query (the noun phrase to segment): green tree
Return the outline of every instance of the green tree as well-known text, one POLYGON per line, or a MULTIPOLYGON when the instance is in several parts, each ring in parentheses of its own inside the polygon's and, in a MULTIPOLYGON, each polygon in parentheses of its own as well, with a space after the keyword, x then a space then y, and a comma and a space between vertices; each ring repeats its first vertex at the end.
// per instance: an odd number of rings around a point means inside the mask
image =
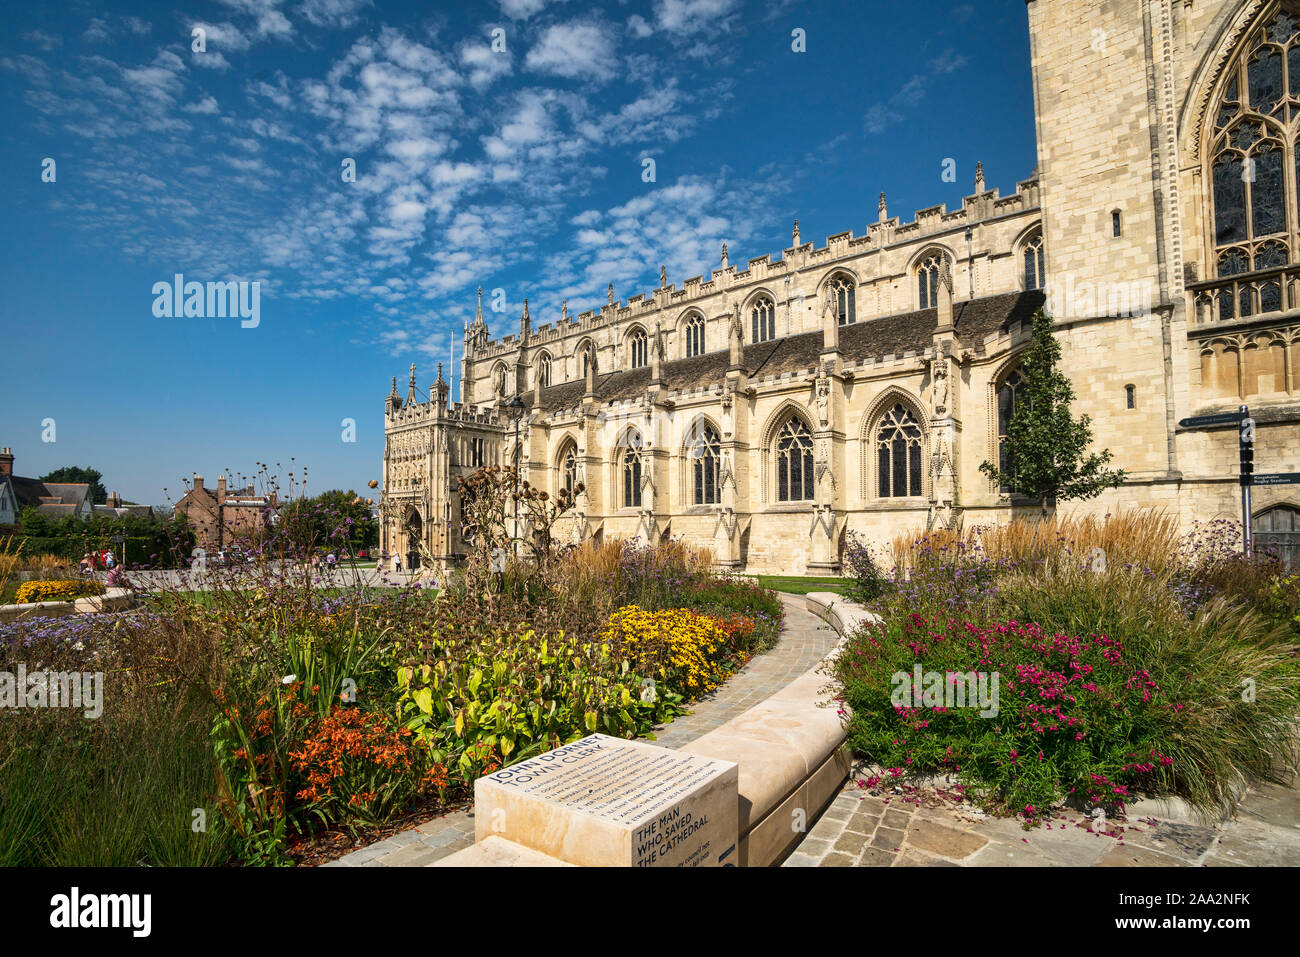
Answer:
POLYGON ((105 504, 107 500, 107 491, 101 483, 102 473, 97 469, 70 466, 60 468, 40 477, 40 481, 58 483, 85 483, 90 485, 90 492, 92 504, 105 504))
POLYGON ((1061 349, 1054 335, 1052 317, 1042 307, 1033 316, 1033 343, 1020 368, 1024 381, 1009 424, 1006 439, 1006 472, 986 460, 979 469, 1012 493, 1040 500, 1045 517, 1052 502, 1068 500, 1085 500, 1123 484, 1125 472, 1106 468, 1112 457, 1110 450, 1088 452, 1093 440, 1090 416, 1072 417, 1071 406, 1075 394, 1069 378, 1059 369, 1061 349))

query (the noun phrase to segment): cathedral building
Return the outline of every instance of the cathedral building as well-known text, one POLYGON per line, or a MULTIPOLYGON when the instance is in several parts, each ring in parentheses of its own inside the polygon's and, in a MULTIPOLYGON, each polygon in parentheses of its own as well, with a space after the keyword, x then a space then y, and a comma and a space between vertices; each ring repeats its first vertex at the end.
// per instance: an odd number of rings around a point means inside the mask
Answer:
MULTIPOLYGON (((880 199, 876 223, 806 243, 796 221, 788 249, 733 265, 724 244, 717 268, 676 286, 661 267, 659 288, 601 307, 534 328, 525 302, 517 334, 491 340, 481 310, 467 330, 458 401, 440 372, 421 402, 413 366, 405 399, 394 384, 385 404, 384 549, 411 558, 417 541, 440 563, 465 554, 455 479, 483 465, 517 463, 530 483, 552 492, 584 486, 561 532, 576 539, 679 538, 711 549, 719 563, 736 569, 816 574, 838 572, 847 531, 877 544, 928 526, 1002 522, 1032 506, 1009 495, 979 471, 982 461, 1003 462, 1006 430, 1023 384, 1019 369, 1038 307, 1053 314, 1078 413, 1091 415, 1097 447, 1109 448, 1128 476, 1124 487, 1060 509, 1104 514, 1128 506, 1163 506, 1183 523, 1240 516, 1236 427, 1185 429, 1181 418, 1249 407, 1257 422, 1256 471, 1300 472, 1300 3, 1275 0, 1028 0, 1039 165, 1009 196, 987 188, 982 167, 960 209, 931 206, 904 222, 880 199)), ((1300 486, 1255 487, 1252 521, 1284 544, 1300 534, 1300 486)))

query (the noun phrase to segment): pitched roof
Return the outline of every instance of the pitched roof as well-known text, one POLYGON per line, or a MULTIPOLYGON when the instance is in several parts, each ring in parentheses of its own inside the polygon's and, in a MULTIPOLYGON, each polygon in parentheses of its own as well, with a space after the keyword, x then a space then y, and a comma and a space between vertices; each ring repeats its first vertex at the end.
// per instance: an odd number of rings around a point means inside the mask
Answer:
MULTIPOLYGON (((874 319, 840 327, 839 352, 847 361, 878 359, 910 351, 920 353, 930 348, 938 321, 937 309, 925 309, 874 319)), ((1028 322, 1046 299, 1042 291, 999 294, 954 304, 955 337, 964 344, 975 346, 991 333, 1006 332, 1014 322, 1028 322)), ((751 379, 805 371, 816 368, 822 351, 823 334, 820 329, 744 347, 744 366, 751 379)), ((700 356, 661 363, 661 374, 665 387, 673 392, 709 384, 721 384, 730 365, 729 348, 700 356)), ((644 366, 636 369, 607 372, 596 376, 594 386, 597 399, 604 403, 642 396, 651 382, 651 368, 644 366)), ((547 409, 572 408, 580 403, 586 392, 585 378, 541 389, 541 405, 547 409)), ((531 407, 533 392, 520 395, 525 405, 531 407)))

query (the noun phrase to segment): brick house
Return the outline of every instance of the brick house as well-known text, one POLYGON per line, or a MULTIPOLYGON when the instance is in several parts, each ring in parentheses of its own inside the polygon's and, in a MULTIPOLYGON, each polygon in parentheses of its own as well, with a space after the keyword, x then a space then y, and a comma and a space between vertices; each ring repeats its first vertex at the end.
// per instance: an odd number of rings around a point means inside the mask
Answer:
POLYGON ((257 493, 251 484, 244 488, 228 490, 225 476, 220 476, 215 490, 205 486, 203 476, 194 474, 192 487, 175 506, 175 514, 183 516, 195 533, 198 546, 211 551, 220 551, 237 539, 249 537, 262 531, 267 526, 267 509, 277 506, 277 494, 268 496, 257 493))

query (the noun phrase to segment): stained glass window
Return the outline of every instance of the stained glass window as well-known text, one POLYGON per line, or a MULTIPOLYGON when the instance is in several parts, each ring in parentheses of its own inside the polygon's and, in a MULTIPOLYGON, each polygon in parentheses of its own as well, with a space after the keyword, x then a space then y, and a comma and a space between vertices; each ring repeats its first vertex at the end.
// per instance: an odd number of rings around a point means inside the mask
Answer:
POLYGON ((916 496, 922 495, 922 433, 916 418, 910 410, 899 402, 886 412, 877 431, 877 453, 878 493, 881 498, 916 496))
POLYGON ((813 438, 808 426, 798 416, 792 416, 778 433, 776 444, 777 464, 777 499, 782 502, 807 501, 812 499, 814 491, 813 472, 813 438))
POLYGON ((577 484, 577 453, 576 446, 570 442, 561 456, 561 467, 563 488, 573 494, 577 484))
MULTIPOLYGON (((1022 401, 1026 382, 1020 370, 1016 369, 1008 375, 999 390, 997 397, 998 421, 998 469, 1007 474, 1014 472, 1013 463, 1007 445, 1007 438, 1011 421, 1018 402, 1022 401)), ((1008 491, 1004 485, 1003 491, 1008 491)))
POLYGON ((637 329, 629 338, 631 357, 631 368, 641 368, 647 364, 648 346, 648 338, 645 332, 637 329))
POLYGON ((1042 289, 1045 284, 1043 245, 1043 237, 1039 234, 1024 246, 1024 271, 1025 289, 1029 291, 1042 289))
POLYGON ((692 357, 704 354, 705 350, 705 321, 703 317, 697 314, 689 319, 686 325, 686 357, 692 357))
POLYGON ((855 292, 855 283, 846 276, 835 276, 828 285, 828 291, 832 301, 832 307, 837 317, 838 325, 844 325, 856 323, 855 292))
POLYGON ((720 438, 716 430, 711 426, 706 424, 699 431, 689 453, 693 463, 693 497, 695 505, 710 505, 719 503, 720 438))
POLYGON ((642 503, 642 461, 640 449, 638 445, 629 445, 624 454, 623 471, 623 507, 640 507, 642 503))
POLYGON ((938 287, 942 265, 941 254, 936 254, 927 258, 918 268, 917 276, 918 280, 918 300, 920 309, 937 308, 938 300, 938 287))
MULTIPOLYGON (((1220 101, 1211 108, 1215 131, 1207 152, 1214 223, 1215 261, 1219 278, 1287 266, 1300 223, 1296 208, 1287 202, 1288 177, 1300 197, 1300 156, 1295 145, 1300 128, 1300 19, 1277 6, 1247 34, 1242 49, 1227 70, 1220 101)), ((1219 320, 1231 319, 1284 309, 1283 282, 1270 278, 1213 293, 1219 320)))
POLYGON ((751 309, 752 341, 756 343, 775 339, 775 308, 774 303, 769 297, 761 296, 754 303, 751 309))

